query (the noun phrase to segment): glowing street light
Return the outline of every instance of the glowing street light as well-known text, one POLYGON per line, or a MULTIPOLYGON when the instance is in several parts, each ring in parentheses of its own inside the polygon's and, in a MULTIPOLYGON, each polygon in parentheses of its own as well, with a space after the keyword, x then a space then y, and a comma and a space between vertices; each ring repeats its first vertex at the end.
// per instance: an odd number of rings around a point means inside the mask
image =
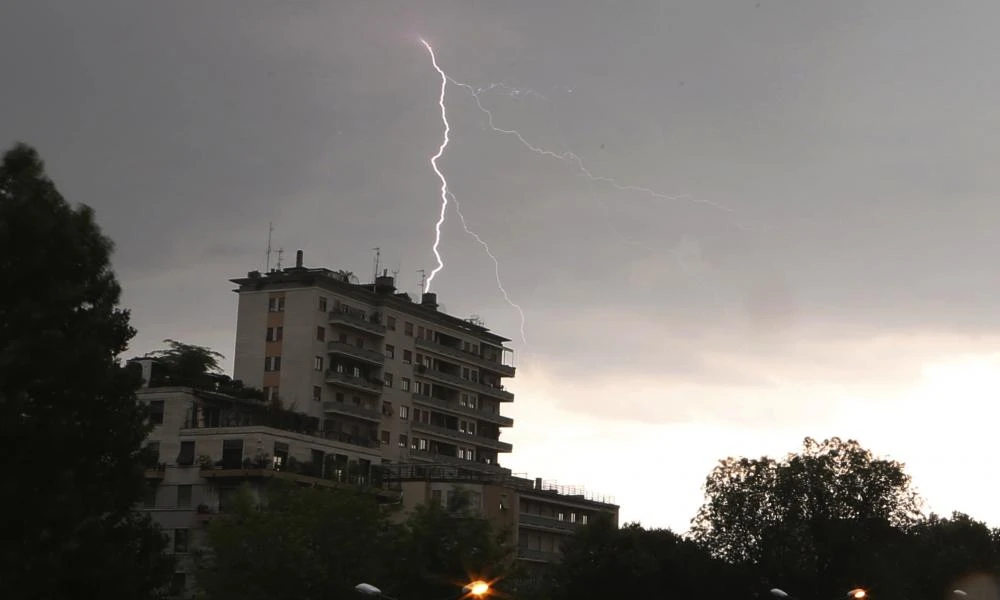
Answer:
POLYGON ((848 597, 857 600, 865 600, 868 596, 866 591, 861 588, 857 588, 848 592, 848 597))
POLYGON ((789 594, 783 590, 778 588, 773 588, 768 592, 773 596, 784 600, 790 598, 789 594))
POLYGON ((480 598, 481 598, 489 594, 491 587, 488 583, 482 580, 476 580, 462 587, 471 595, 480 598))

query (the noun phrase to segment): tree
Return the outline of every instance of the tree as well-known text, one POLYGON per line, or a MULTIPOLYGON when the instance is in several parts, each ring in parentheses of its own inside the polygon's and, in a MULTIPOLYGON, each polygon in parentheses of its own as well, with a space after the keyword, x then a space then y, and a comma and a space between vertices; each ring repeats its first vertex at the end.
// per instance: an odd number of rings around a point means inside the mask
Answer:
POLYGON ((248 488, 244 488, 230 509, 209 525, 206 549, 201 552, 196 569, 197 584, 211 600, 282 600, 312 600, 354 596, 353 586, 362 581, 380 582, 386 579, 398 534, 372 496, 366 493, 301 487, 277 481, 266 488, 266 498, 259 504, 248 488))
POLYGON ((396 573, 386 587, 398 597, 403 594, 416 598, 445 598, 460 591, 461 586, 475 579, 494 580, 503 578, 512 563, 508 531, 497 531, 471 504, 471 495, 456 487, 450 494, 447 507, 434 503, 418 506, 407 520, 402 531, 402 542, 394 554, 398 557, 396 573))
POLYGON ((876 458, 856 442, 834 438, 820 442, 807 438, 800 453, 790 455, 783 460, 727 458, 710 474, 705 485, 706 500, 693 522, 692 538, 715 555, 736 564, 751 564, 768 578, 794 588, 801 597, 829 595, 830 591, 865 585, 900 588, 900 582, 886 580, 900 573, 898 549, 904 543, 904 530, 918 521, 920 504, 901 463, 876 458))
POLYGON ((910 543, 906 553, 906 560, 914 590, 919 591, 926 600, 940 600, 949 596, 951 591, 957 588, 963 589, 974 598, 986 598, 993 600, 997 597, 996 581, 1000 573, 1000 546, 997 534, 983 523, 961 513, 954 513, 949 520, 933 514, 910 528, 910 543))
POLYGON ((99 590, 103 597, 147 598, 169 580, 173 564, 162 552, 167 541, 149 519, 135 516, 131 511, 145 491, 140 449, 149 431, 145 413, 134 396, 140 382, 120 365, 118 357, 134 334, 127 311, 119 307, 120 288, 109 262, 113 243, 102 234, 89 207, 72 208, 57 191, 36 151, 20 143, 7 152, 0 163, 0 278, 6 290, 0 297, 0 455, 6 480, 0 489, 3 510, 0 546, 0 578, 5 596, 21 598, 77 598, 82 590, 99 590))
POLYGON ((668 530, 660 529, 647 530, 636 524, 630 524, 618 529, 607 515, 597 515, 591 523, 579 529, 569 541, 563 544, 563 561, 551 568, 551 578, 554 584, 551 596, 553 600, 593 600, 621 597, 651 598, 662 597, 725 599, 737 597, 741 579, 739 571, 722 561, 714 558, 696 544, 668 530))
POLYGON ((178 377, 190 379, 202 378, 208 375, 223 372, 218 362, 226 357, 222 354, 206 347, 179 342, 171 339, 167 339, 163 342, 168 344, 169 348, 149 353, 146 357, 158 359, 173 374, 178 377))

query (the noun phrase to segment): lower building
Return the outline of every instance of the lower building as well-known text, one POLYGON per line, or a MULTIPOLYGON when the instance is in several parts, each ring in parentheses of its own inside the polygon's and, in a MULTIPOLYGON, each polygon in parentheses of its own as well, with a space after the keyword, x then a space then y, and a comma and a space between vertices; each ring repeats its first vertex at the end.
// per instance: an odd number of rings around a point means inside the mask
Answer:
POLYGON ((283 479, 303 485, 369 490, 375 502, 402 504, 401 519, 419 504, 440 503, 447 506, 456 493, 461 493, 472 508, 499 528, 509 531, 519 560, 535 563, 558 561, 562 543, 579 527, 588 523, 598 512, 610 515, 617 526, 618 508, 611 499, 533 479, 512 475, 510 471, 494 466, 414 463, 386 464, 377 447, 322 430, 316 418, 258 400, 191 387, 145 387, 138 392, 139 401, 148 406, 153 428, 146 445, 154 459, 145 476, 151 485, 139 511, 149 513, 169 537, 170 549, 179 558, 173 584, 175 598, 193 595, 192 549, 201 544, 207 523, 225 511, 239 489, 247 485, 258 498, 269 480, 283 479))
POLYGON ((579 527, 587 524, 598 514, 608 515, 617 527, 620 509, 612 499, 577 488, 556 485, 538 478, 534 479, 503 473, 472 470, 450 465, 396 464, 383 466, 383 486, 387 489, 400 491, 404 514, 421 504, 436 503, 448 506, 454 495, 460 494, 473 512, 479 512, 498 528, 509 531, 519 560, 537 563, 559 561, 562 543, 579 527))

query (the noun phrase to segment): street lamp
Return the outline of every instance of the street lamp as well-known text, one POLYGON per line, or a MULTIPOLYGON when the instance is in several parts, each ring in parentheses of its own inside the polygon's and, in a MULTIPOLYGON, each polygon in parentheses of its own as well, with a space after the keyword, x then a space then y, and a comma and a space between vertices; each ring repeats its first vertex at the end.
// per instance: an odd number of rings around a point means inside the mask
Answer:
POLYGON ((857 588, 848 592, 848 597, 857 600, 865 600, 868 596, 866 591, 861 588, 857 588))
POLYGON ((787 599, 790 597, 788 593, 778 588, 772 588, 769 592, 772 596, 783 599, 787 599))
POLYGON ((482 580, 477 580, 463 586, 463 590, 467 591, 469 595, 473 596, 477 598, 481 598, 489 594, 491 588, 490 584, 482 580))
POLYGON ((363 595, 381 598, 385 600, 395 600, 395 599, 385 595, 378 587, 367 583, 358 583, 354 589, 363 595))

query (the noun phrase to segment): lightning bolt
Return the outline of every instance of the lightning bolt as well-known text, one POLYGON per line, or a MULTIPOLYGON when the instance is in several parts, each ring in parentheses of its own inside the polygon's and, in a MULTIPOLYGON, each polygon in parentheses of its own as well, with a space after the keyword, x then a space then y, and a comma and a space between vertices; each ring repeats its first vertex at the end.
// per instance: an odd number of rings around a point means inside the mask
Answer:
POLYGON ((437 162, 443 155, 449 143, 450 126, 447 116, 446 106, 444 101, 448 80, 448 76, 438 65, 434 51, 430 44, 421 37, 420 42, 425 46, 430 55, 433 67, 439 74, 441 78, 441 83, 438 103, 440 108, 442 122, 444 127, 443 138, 436 154, 431 157, 430 161, 432 168, 437 175, 441 182, 441 203, 439 217, 435 226, 435 237, 432 249, 438 264, 431 272, 426 280, 424 292, 429 292, 434 278, 445 266, 439 250, 441 238, 441 229, 445 221, 448 204, 449 191, 447 179, 438 167, 437 162))
POLYGON ((480 96, 482 92, 490 89, 490 87, 478 89, 471 85, 456 80, 445 74, 446 79, 456 86, 465 89, 473 98, 478 109, 486 115, 488 127, 496 133, 515 137, 522 145, 534 153, 574 164, 579 172, 593 183, 605 183, 620 191, 641 193, 659 199, 668 201, 687 200, 708 205, 720 210, 730 213, 736 212, 731 208, 705 199, 696 198, 690 194, 668 195, 643 186, 624 184, 613 178, 594 174, 579 155, 571 151, 561 152, 556 152, 533 145, 517 130, 498 127, 495 122, 493 113, 483 105, 480 96))
POLYGON ((525 314, 521 306, 514 302, 503 285, 500 273, 500 263, 496 256, 494 255, 489 246, 477 233, 468 227, 466 219, 461 211, 460 205, 456 197, 449 192, 455 210, 460 219, 461 224, 465 232, 474 238, 484 249, 487 254, 493 262, 495 267, 495 278, 497 286, 501 292, 506 302, 516 310, 520 316, 520 332, 522 341, 526 347, 527 341, 525 328, 526 324, 525 314))

